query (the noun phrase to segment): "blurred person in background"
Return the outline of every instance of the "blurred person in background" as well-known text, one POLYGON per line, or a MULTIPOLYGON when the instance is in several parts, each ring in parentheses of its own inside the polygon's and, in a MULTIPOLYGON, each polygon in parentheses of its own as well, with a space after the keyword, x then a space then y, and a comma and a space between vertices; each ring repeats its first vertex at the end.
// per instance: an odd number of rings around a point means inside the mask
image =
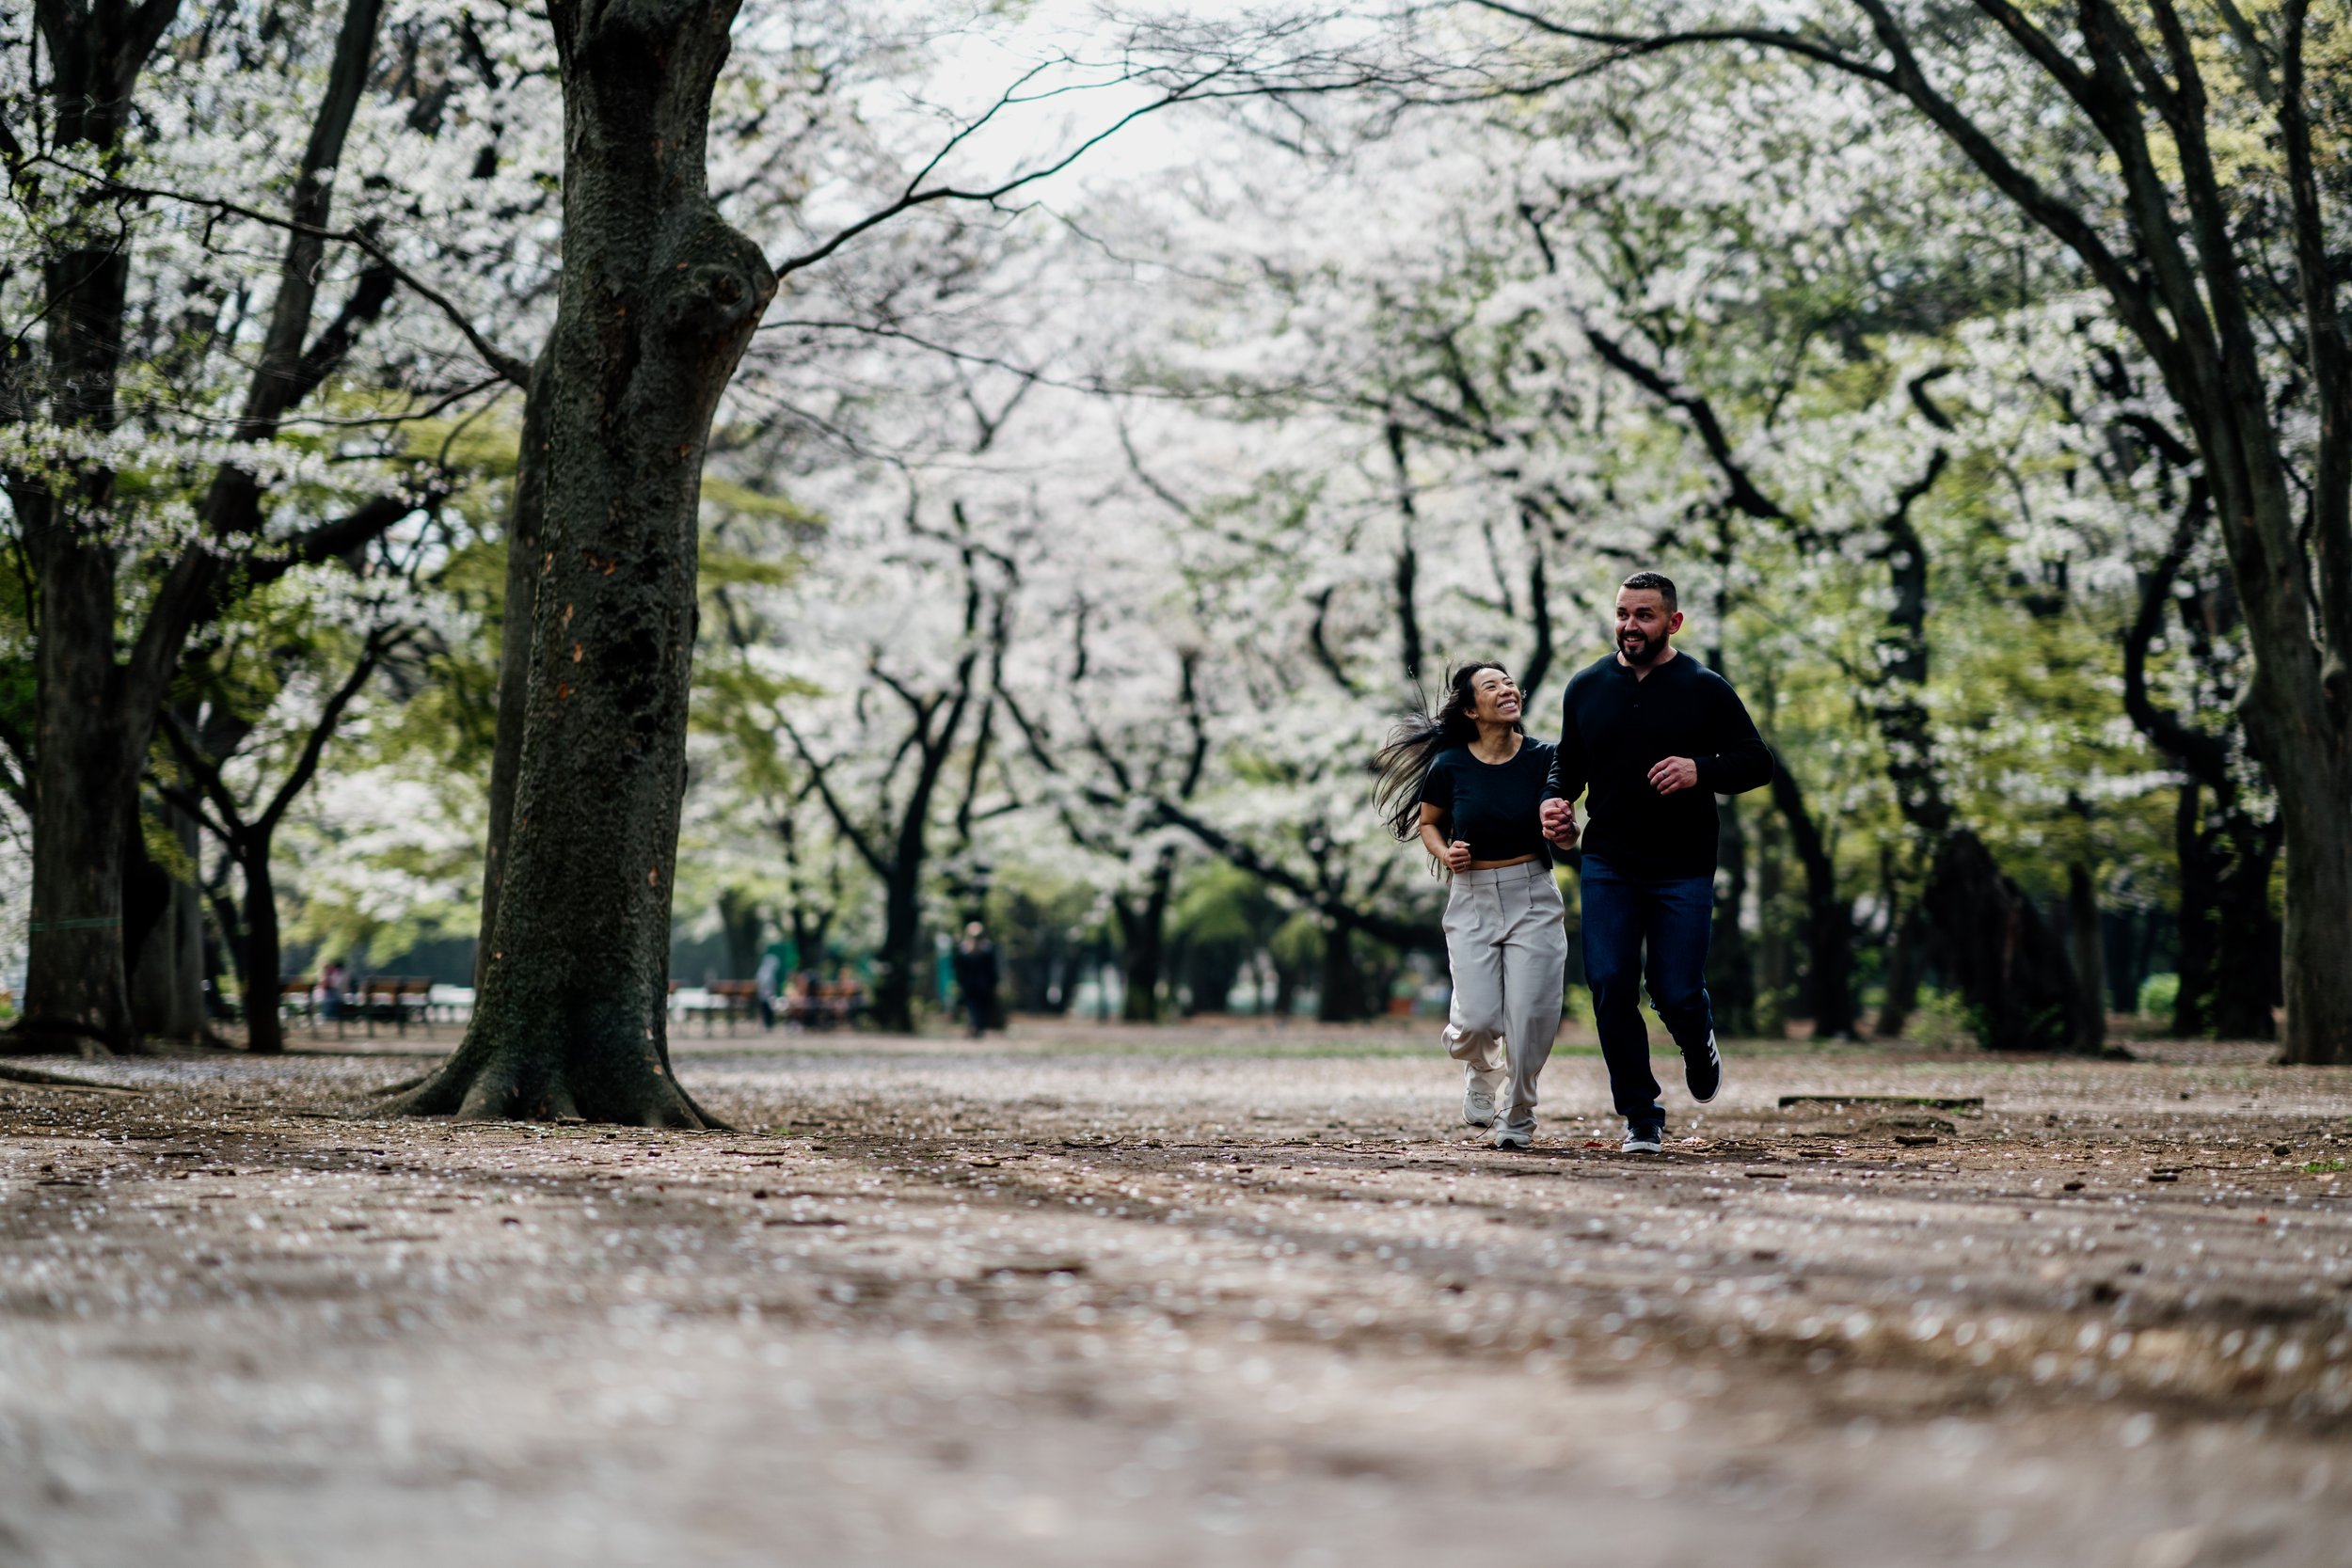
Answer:
POLYGON ((967 1015, 970 1038, 977 1039, 994 1022, 999 973, 996 947, 987 937, 982 923, 975 919, 965 927, 962 939, 956 946, 952 959, 953 976, 967 1015))

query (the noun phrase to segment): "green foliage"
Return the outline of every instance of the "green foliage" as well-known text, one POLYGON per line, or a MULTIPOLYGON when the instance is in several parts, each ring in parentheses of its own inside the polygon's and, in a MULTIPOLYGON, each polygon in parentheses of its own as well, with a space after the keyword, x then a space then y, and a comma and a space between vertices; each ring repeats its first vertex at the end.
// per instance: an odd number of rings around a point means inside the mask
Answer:
POLYGON ((2179 990, 2179 976, 2171 972, 2149 974, 2140 985, 2137 1000, 2137 1011, 2139 1016, 2169 1018, 2175 1008, 2179 990))

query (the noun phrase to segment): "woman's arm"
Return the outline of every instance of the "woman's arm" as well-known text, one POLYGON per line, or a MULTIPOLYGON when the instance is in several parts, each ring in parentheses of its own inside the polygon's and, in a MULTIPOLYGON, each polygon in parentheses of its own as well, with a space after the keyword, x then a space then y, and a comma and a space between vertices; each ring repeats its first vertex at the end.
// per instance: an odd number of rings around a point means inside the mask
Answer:
POLYGON ((1419 834, 1429 853, 1450 870, 1458 873, 1468 869, 1472 858, 1468 843, 1447 841, 1440 825, 1442 814, 1437 805, 1424 801, 1422 805, 1419 834))

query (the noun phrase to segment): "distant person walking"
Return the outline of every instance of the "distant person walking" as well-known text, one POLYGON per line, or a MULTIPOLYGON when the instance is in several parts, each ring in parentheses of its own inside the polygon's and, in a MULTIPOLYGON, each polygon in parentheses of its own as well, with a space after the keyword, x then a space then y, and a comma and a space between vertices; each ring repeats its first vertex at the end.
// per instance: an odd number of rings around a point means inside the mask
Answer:
POLYGON ((1465 1064, 1463 1119, 1472 1127, 1496 1126, 1496 1148, 1524 1149, 1533 1146, 1537 1078, 1550 1053, 1561 1019, 1566 950, 1562 904, 1539 821, 1554 749, 1523 734, 1522 695, 1508 673, 1497 663, 1471 663, 1451 673, 1445 697, 1436 715, 1413 714, 1399 725, 1375 761, 1380 776, 1375 800, 1400 842, 1417 837, 1453 878, 1443 922, 1454 990, 1444 1039, 1450 1055, 1465 1064))
POLYGON ((775 1023, 777 999, 784 972, 783 955, 777 945, 771 944, 763 953, 756 967, 755 978, 755 992, 763 1030, 771 1030, 775 1023))
POLYGON ((961 942, 955 948, 952 960, 953 976, 968 1016, 969 1036, 976 1040, 994 1022, 999 975, 996 947, 986 936, 982 923, 976 920, 966 926, 961 942))
POLYGON ((1588 800, 1581 878, 1583 958, 1615 1109, 1626 1119, 1624 1152, 1660 1152, 1665 1119, 1639 1007, 1645 974, 1651 1002, 1682 1053, 1687 1087, 1701 1104, 1715 1098, 1723 1076, 1705 979, 1711 927, 1719 826, 1715 797, 1752 790, 1771 782, 1774 760, 1728 682, 1670 645, 1683 623, 1672 580, 1646 570, 1626 578, 1614 603, 1615 651, 1572 676, 1564 702, 1562 733, 1542 813, 1543 833, 1563 847, 1577 842, 1573 800, 1588 800))

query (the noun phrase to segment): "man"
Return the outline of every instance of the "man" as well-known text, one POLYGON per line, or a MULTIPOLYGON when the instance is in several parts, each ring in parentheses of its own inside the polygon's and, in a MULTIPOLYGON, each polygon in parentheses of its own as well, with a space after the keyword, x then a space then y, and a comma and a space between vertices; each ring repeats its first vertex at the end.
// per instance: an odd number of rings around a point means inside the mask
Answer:
POLYGON ((994 1020, 999 974, 995 945, 987 939, 982 923, 975 919, 966 926, 961 942, 955 949, 952 960, 953 974, 967 1011, 970 1037, 977 1040, 994 1020))
POLYGON ((1775 762, 1728 682, 1671 646, 1683 623, 1673 581, 1658 572, 1641 571, 1626 579, 1615 599, 1615 652, 1579 672, 1567 686, 1560 737, 1541 815, 1545 836, 1565 848, 1580 837, 1572 803, 1581 793, 1588 799, 1581 879, 1583 958, 1615 1108, 1627 1124, 1623 1151, 1656 1154, 1662 1147, 1665 1120, 1639 1008, 1644 950, 1650 1000, 1681 1052, 1690 1093, 1702 1104, 1715 1098, 1723 1074, 1704 978, 1710 934, 1718 833, 1715 799, 1769 784, 1775 762))

